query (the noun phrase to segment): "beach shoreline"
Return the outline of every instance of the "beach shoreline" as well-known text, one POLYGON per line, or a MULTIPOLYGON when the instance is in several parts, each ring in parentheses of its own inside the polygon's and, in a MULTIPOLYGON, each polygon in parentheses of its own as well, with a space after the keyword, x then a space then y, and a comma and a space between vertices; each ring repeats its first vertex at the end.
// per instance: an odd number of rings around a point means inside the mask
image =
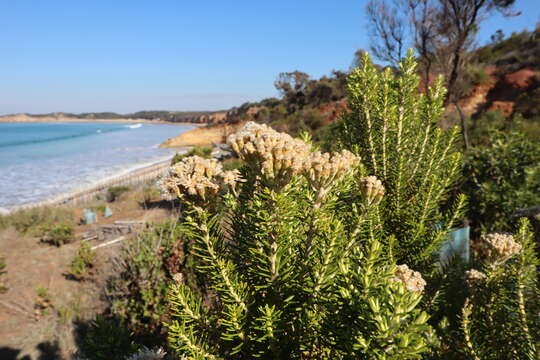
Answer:
MULTIPOLYGON (((117 186, 126 186, 130 185, 135 186, 152 180, 156 180, 165 173, 170 166, 172 155, 157 161, 136 166, 131 165, 111 175, 85 186, 72 190, 66 191, 39 201, 17 205, 11 205, 0 207, 0 215, 13 213, 17 211, 39 207, 56 206, 70 206, 89 201, 97 195, 107 191, 110 187, 117 186)), ((178 148, 178 153, 184 153, 188 151, 190 147, 178 148)))

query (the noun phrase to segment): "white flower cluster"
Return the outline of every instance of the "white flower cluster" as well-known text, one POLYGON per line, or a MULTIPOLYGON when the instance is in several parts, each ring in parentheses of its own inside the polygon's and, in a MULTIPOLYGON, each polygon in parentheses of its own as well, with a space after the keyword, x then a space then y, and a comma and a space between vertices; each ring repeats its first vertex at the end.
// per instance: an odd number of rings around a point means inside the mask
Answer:
POLYGON ((334 181, 340 178, 353 168, 358 165, 360 159, 352 153, 346 150, 340 151, 342 152, 332 154, 328 153, 315 152, 311 153, 306 162, 304 173, 310 184, 313 188, 319 190, 328 188, 334 181))
POLYGON ((397 266, 395 274, 394 281, 403 283, 406 288, 410 291, 423 292, 424 288, 426 284, 425 280, 423 279, 420 273, 412 270, 405 264, 397 266))
POLYGON ((350 152, 345 150, 341 152, 332 154, 311 151, 311 145, 301 140, 293 138, 287 134, 278 132, 266 125, 248 122, 241 131, 228 137, 228 142, 241 159, 245 161, 247 165, 256 170, 261 172, 262 177, 278 186, 282 186, 288 183, 294 176, 302 174, 307 178, 311 186, 317 190, 325 189, 336 180, 342 176, 359 162, 359 158, 350 152))
POLYGON ((475 269, 472 269, 465 272, 465 281, 469 287, 473 287, 478 283, 486 279, 486 275, 482 272, 479 271, 475 269))
POLYGON ((272 180, 282 185, 288 183, 292 177, 302 172, 305 166, 306 161, 311 151, 311 145, 307 144, 301 140, 292 138, 290 135, 278 132, 266 125, 252 122, 248 122, 239 132, 228 137, 228 142, 241 159, 245 161, 247 165, 261 172, 262 176, 268 180, 272 180))
POLYGON ((384 195, 385 189, 381 181, 374 176, 369 176, 361 179, 360 181, 361 191, 364 197, 368 203, 376 203, 380 201, 384 195))
POLYGON ((514 240, 513 236, 509 234, 499 233, 493 233, 491 234, 485 234, 481 236, 479 242, 476 247, 476 250, 481 256, 489 261, 503 261, 520 252, 522 246, 514 240))
POLYGON ((241 181, 240 173, 236 170, 232 171, 223 171, 221 163, 215 159, 205 159, 198 156, 192 156, 186 158, 169 168, 167 174, 161 178, 158 182, 159 187, 164 197, 169 199, 180 198, 186 198, 189 200, 208 200, 215 196, 225 186, 235 187, 237 183, 241 181))
POLYGON ((166 352, 161 348, 153 349, 149 349, 143 346, 141 350, 125 359, 128 360, 160 360, 165 358, 166 352))

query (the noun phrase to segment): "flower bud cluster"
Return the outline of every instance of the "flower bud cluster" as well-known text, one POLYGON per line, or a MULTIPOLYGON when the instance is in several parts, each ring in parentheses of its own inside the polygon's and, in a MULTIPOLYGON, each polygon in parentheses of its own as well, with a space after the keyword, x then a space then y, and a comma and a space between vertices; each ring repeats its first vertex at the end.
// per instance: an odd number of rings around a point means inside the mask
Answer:
POLYGON ((320 190, 328 188, 336 180, 340 178, 353 168, 358 165, 360 158, 346 150, 340 152, 331 153, 312 152, 309 157, 308 157, 304 167, 305 168, 304 173, 310 184, 314 189, 320 190))
POLYGON ((238 171, 223 171, 221 163, 215 159, 205 159, 198 156, 192 156, 184 159, 169 168, 167 174, 158 181, 159 186, 163 196, 169 199, 180 198, 190 200, 209 200, 219 193, 225 186, 234 187, 242 180, 238 171))
POLYGON ((394 279, 394 281, 403 283, 406 288, 410 291, 423 292, 426 285, 426 283, 419 272, 414 271, 405 264, 397 266, 394 279))
POLYGON ((470 287, 474 287, 474 286, 482 281, 487 277, 484 273, 479 271, 475 269, 472 269, 465 272, 465 280, 466 284, 470 287))
POLYGON ((292 138, 290 135, 278 132, 266 125, 249 122, 239 132, 228 137, 228 142, 241 159, 245 161, 247 165, 260 172, 265 179, 275 181, 284 184, 288 183, 292 177, 300 173, 304 168, 306 159, 310 153, 312 146, 300 140, 292 138))
POLYGON ((485 234, 481 236, 479 242, 476 247, 476 251, 484 258, 489 261, 503 261, 520 252, 522 246, 514 240, 513 236, 509 234, 499 233, 493 233, 491 234, 485 234))
POLYGON ((364 197, 368 203, 378 203, 382 198, 384 194, 385 190, 384 186, 383 186, 381 181, 374 176, 369 176, 361 179, 360 182, 361 191, 364 197))

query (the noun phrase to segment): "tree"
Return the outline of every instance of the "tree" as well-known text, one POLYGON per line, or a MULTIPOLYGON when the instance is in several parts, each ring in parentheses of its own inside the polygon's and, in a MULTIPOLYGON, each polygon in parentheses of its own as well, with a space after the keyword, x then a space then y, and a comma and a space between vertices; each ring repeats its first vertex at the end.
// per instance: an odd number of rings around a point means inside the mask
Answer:
POLYGON ((511 12, 512 6, 515 0, 395 0, 392 8, 385 1, 371 0, 367 6, 368 18, 373 30, 372 47, 375 56, 382 60, 395 65, 403 55, 403 48, 412 47, 419 56, 421 63, 424 67, 424 82, 429 83, 431 73, 441 73, 445 75, 447 91, 446 104, 453 103, 456 107, 460 116, 462 131, 465 147, 469 146, 465 126, 465 119, 458 102, 463 95, 461 84, 468 56, 475 43, 475 39, 481 22, 496 10, 507 16, 517 15, 511 12), (408 27, 404 26, 405 23, 410 23, 408 27))
POLYGON ((283 99, 288 106, 294 108, 302 107, 306 102, 309 79, 309 75, 303 72, 297 70, 292 72, 284 72, 279 74, 277 79, 273 84, 283 97, 283 99))
POLYGON ((400 5, 403 5, 399 1, 395 0, 390 4, 385 0, 372 1, 367 4, 366 10, 373 35, 378 41, 371 42, 371 49, 374 55, 381 60, 393 64, 398 64, 405 55, 407 39, 406 26, 406 18, 401 16, 395 16, 400 10, 400 5))

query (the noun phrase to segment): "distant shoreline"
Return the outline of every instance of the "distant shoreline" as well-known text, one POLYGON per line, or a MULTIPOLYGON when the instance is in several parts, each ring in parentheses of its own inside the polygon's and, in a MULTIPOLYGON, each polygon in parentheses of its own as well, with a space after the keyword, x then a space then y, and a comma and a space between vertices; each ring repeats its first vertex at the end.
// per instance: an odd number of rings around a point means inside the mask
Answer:
POLYGON ((19 118, 15 116, 11 117, 0 117, 0 123, 89 123, 134 123, 153 124, 176 125, 188 125, 196 127, 199 127, 207 125, 202 123, 182 122, 172 122, 159 120, 137 119, 90 119, 70 118, 64 117, 60 118, 48 117, 31 117, 19 118))

